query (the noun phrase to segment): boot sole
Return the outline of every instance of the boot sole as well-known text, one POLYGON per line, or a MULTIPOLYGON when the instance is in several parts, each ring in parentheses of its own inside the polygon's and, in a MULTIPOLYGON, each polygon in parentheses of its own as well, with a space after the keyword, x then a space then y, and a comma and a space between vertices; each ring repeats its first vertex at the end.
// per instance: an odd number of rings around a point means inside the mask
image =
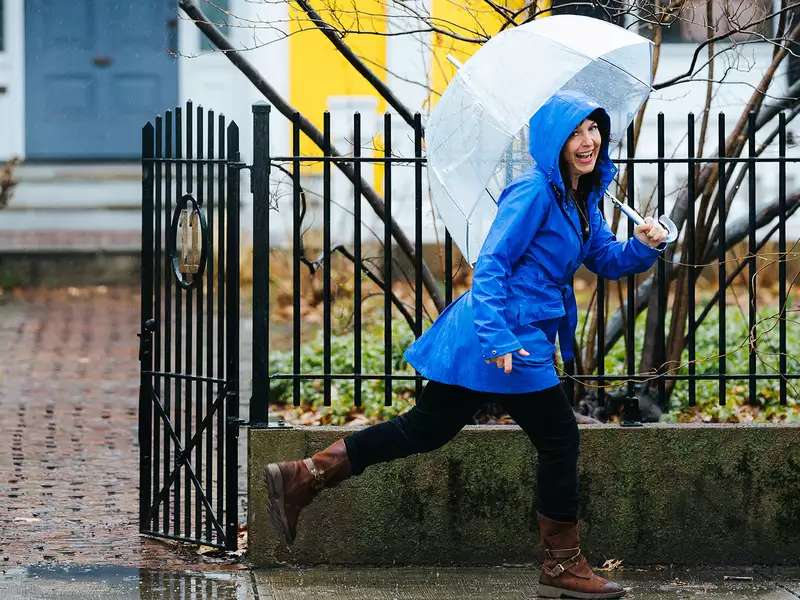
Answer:
POLYGON ((268 494, 267 511, 274 530, 278 533, 284 543, 290 544, 294 541, 289 531, 288 522, 284 508, 284 496, 283 479, 279 467, 275 463, 267 465, 265 472, 265 481, 268 494))
POLYGON ((567 598, 584 600, 621 598, 626 593, 624 589, 618 592, 599 593, 572 591, 539 583, 537 594, 539 598, 567 598))

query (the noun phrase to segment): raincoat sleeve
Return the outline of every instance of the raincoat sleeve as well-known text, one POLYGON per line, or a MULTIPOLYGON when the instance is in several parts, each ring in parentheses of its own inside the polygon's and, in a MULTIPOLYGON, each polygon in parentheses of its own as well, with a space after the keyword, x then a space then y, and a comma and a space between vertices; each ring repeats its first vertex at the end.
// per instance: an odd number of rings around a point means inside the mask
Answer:
POLYGON ((473 274, 472 293, 475 331, 479 339, 483 359, 490 359, 523 348, 510 328, 505 317, 508 293, 508 280, 514 265, 524 252, 541 223, 544 215, 543 204, 540 197, 541 188, 531 176, 513 182, 503 190, 498 202, 498 211, 479 255, 473 274))
POLYGON ((594 231, 590 242, 590 246, 584 259, 584 263, 588 269, 606 279, 618 279, 624 276, 645 271, 651 267, 666 244, 662 244, 659 249, 653 249, 634 237, 622 242, 616 239, 602 213, 598 209, 596 218, 593 223, 594 231))

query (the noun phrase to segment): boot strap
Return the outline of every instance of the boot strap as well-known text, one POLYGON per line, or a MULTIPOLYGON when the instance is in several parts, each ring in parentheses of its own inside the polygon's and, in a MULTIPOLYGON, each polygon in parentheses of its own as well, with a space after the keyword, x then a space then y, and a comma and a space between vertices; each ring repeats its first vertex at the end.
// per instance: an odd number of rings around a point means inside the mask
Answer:
POLYGON ((325 486, 324 472, 318 469, 315 464, 311 458, 306 458, 302 460, 313 477, 312 488, 317 491, 323 489, 325 486))
MULTIPOLYGON (((567 559, 559 563, 556 563, 551 569, 543 565, 542 568, 546 575, 556 578, 572 567, 579 563, 582 557, 580 548, 558 550, 558 552, 562 552, 565 550, 576 551, 574 555, 567 557, 567 559)), ((549 559, 555 559, 552 552, 548 549, 545 549, 545 553, 549 559)))

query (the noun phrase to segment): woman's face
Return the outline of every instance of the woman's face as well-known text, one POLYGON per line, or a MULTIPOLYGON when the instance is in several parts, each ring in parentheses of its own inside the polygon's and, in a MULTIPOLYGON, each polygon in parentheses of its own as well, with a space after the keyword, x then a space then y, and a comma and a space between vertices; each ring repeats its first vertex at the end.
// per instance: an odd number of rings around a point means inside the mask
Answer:
POLYGON ((595 166, 600 149, 602 140, 599 128, 595 121, 585 118, 580 125, 573 131, 563 147, 561 157, 567 167, 572 180, 571 184, 576 186, 578 177, 592 172, 595 166))

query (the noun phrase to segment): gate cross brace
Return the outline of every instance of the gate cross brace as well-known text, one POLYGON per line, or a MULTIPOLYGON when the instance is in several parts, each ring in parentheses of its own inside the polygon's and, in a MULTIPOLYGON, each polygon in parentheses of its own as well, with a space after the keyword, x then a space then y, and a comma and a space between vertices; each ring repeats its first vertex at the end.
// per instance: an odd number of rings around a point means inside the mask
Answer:
POLYGON ((206 497, 201 485, 194 472, 189 458, 191 451, 197 443, 199 438, 220 406, 221 401, 225 396, 227 390, 223 387, 222 391, 217 397, 206 416, 184 450, 180 440, 176 434, 168 415, 162 405, 158 394, 151 389, 152 399, 165 426, 167 432, 175 444, 179 464, 172 470, 168 479, 147 511, 145 521, 149 521, 154 510, 164 499, 178 475, 182 465, 186 467, 188 473, 205 507, 207 515, 211 520, 219 535, 224 539, 226 534, 214 515, 214 510, 206 497))

